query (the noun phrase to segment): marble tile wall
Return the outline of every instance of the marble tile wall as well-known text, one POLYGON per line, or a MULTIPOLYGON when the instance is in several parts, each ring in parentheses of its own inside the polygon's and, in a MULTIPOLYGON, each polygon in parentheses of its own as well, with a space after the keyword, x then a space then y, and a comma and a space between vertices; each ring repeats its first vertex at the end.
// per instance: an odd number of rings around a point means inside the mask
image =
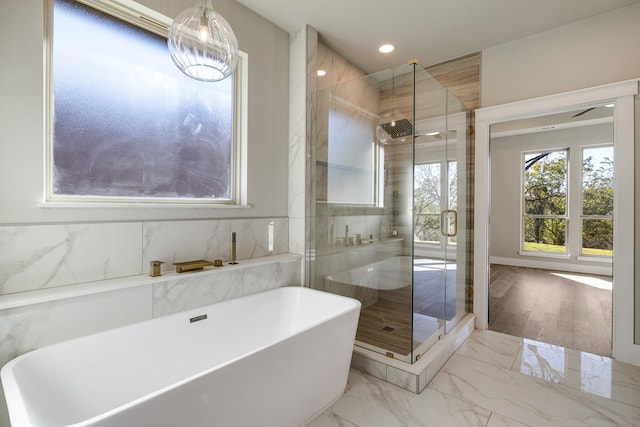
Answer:
POLYGON ((196 304, 204 305, 281 286, 301 283, 293 274, 299 270, 300 256, 288 256, 288 220, 281 218, 268 219, 175 221, 138 223, 19 225, 0 226, 0 278, 0 366, 17 355, 50 343, 190 308, 196 304), (237 258, 246 261, 242 266, 216 271, 213 283, 203 274, 172 277, 173 262, 201 259, 230 259, 231 231, 237 232, 237 258), (159 278, 148 278, 149 260, 162 260, 164 275, 159 278), (273 228, 273 251, 269 250, 268 231, 271 223, 273 228), (107 287, 108 292, 86 292, 97 286, 107 287), (153 280, 140 287, 140 278, 153 280), (126 285, 117 285, 120 279, 126 285))
POLYGON ((153 318, 208 305, 235 298, 269 290, 279 287, 300 284, 295 275, 299 269, 301 256, 292 254, 283 255, 242 261, 236 266, 220 269, 215 269, 191 275, 169 275, 169 279, 153 284, 152 296, 153 318))
MULTIPOLYGON (((310 185, 312 173, 309 147, 312 133, 311 127, 313 123, 308 119, 313 115, 313 104, 312 99, 316 89, 316 65, 318 33, 312 27, 304 26, 300 30, 290 33, 289 46, 289 168, 288 191, 289 241, 289 251, 309 258, 309 245, 311 229, 309 222, 312 215, 313 206, 310 202, 313 196, 310 185)), ((306 277, 307 262, 303 262, 299 275, 301 281, 306 277)))
MULTIPOLYGON (((329 129, 329 110, 339 104, 343 113, 354 117, 356 123, 364 123, 363 119, 374 120, 379 107, 379 91, 376 82, 365 78, 366 74, 322 43, 317 44, 317 68, 327 72, 324 76, 317 77, 317 91, 312 99, 315 107, 314 115, 311 119, 313 126, 309 167, 312 172, 312 215, 310 224, 313 229, 313 240, 310 244, 313 248, 310 266, 312 271, 311 285, 322 290, 325 285, 325 278, 328 274, 357 268, 398 254, 399 241, 388 242, 388 221, 382 208, 364 207, 346 204, 339 205, 322 203, 328 198, 338 200, 348 196, 331 183, 326 164, 331 163, 329 139, 336 140, 340 146, 346 145, 339 140, 341 135, 353 135, 353 130, 329 129), (350 238, 355 239, 358 234, 362 237, 363 245, 347 245, 344 240, 350 238), (369 244, 369 235, 373 238, 375 244, 369 244), (339 192, 328 195, 331 188, 339 192)), ((342 181, 334 177, 334 181, 342 181)))
MULTIPOLYGON (((318 48, 318 68, 326 72, 324 76, 317 77, 318 84, 315 101, 315 115, 312 119, 315 123, 315 140, 312 148, 315 152, 317 162, 338 162, 342 165, 361 167, 362 160, 358 158, 360 147, 355 144, 358 137, 367 141, 367 125, 376 127, 379 104, 379 91, 376 81, 364 78, 365 74, 339 55, 332 51, 320 42, 318 48), (329 123, 332 111, 339 113, 333 118, 348 117, 352 120, 333 120, 330 128, 329 123), (356 145, 356 153, 349 153, 348 147, 356 145), (330 151, 329 140, 334 154, 330 151)), ((340 200, 334 196, 331 200, 340 200)))
MULTIPOLYGON (((85 296, 57 301, 0 310, 0 366, 20 355, 43 346, 110 329, 146 320, 152 318, 151 287, 137 287, 113 292, 85 296)), ((10 427, 9 418, 3 391, 0 386, 0 427, 10 427)))
MULTIPOLYGON (((299 285, 300 281, 296 274, 300 270, 301 256, 293 254, 283 254, 242 260, 237 265, 220 268, 208 268, 203 271, 185 274, 166 272, 161 277, 134 276, 103 281, 112 285, 114 289, 74 297, 73 289, 95 287, 96 283, 78 284, 5 296, 0 298, 3 308, 11 305, 5 300, 19 301, 20 297, 46 292, 50 295, 61 289, 68 293, 67 297, 49 301, 17 304, 13 307, 0 309, 0 366, 20 355, 47 345, 194 308, 200 307, 282 286, 299 285)), ((9 426, 5 402, 0 389, 0 426, 9 426)))
POLYGON ((167 273, 159 277, 117 279, 110 281, 113 285, 121 282, 125 285, 121 289, 109 290, 78 296, 70 296, 52 301, 19 304, 0 310, 0 366, 19 355, 49 344, 170 314, 280 287, 299 284, 294 275, 299 268, 301 256, 286 254, 240 261, 238 265, 219 269, 214 268, 187 274, 167 273))
POLYGON ((107 224, 33 225, 0 227, 0 295, 79 283, 133 275, 142 273, 141 257, 143 244, 142 235, 143 223, 112 223, 107 224))
POLYGON ((231 233, 236 232, 236 253, 237 259, 248 259, 273 255, 288 253, 288 220, 283 218, 269 219, 260 219, 234 220, 182 221, 176 222, 148 222, 143 225, 143 260, 144 273, 148 273, 149 261, 154 260, 161 260, 165 262, 163 268, 169 270, 173 269, 170 263, 194 259, 218 259, 227 260, 231 259, 231 233), (273 228, 273 249, 270 251, 268 238, 270 222, 273 228))
POLYGON ((3 255, 0 259, 0 295, 110 279, 148 273, 150 260, 164 260, 163 271, 173 270, 171 263, 197 259, 230 259, 231 249, 231 233, 236 231, 238 260, 288 253, 288 218, 258 219, 234 220, 236 219, 122 223, 67 224, 0 226, 0 249, 3 255), (269 223, 273 223, 273 251, 269 250, 268 233, 269 223))

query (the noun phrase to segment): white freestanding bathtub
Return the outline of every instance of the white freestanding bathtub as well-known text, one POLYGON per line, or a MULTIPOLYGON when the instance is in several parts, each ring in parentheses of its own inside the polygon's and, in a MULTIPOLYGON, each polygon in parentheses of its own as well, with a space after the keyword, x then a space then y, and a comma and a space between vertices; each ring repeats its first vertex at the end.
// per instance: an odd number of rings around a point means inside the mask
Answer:
POLYGON ((35 426, 194 427, 198 426, 279 427, 304 425, 340 397, 345 390, 360 308, 357 300, 301 287, 286 287, 244 297, 45 347, 23 355, 7 363, 2 370, 2 381, 13 427, 35 426))

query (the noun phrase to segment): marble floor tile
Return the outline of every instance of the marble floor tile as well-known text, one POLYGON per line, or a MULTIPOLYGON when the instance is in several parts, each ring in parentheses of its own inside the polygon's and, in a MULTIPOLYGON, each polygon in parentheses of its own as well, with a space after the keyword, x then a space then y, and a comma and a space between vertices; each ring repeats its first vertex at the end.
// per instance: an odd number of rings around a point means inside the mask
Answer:
POLYGON ((576 390, 558 383, 551 382, 460 355, 454 354, 426 389, 431 389, 463 399, 474 405, 488 409, 525 424, 533 426, 556 426, 560 427, 581 426, 626 426, 630 427, 640 425, 640 409, 636 407, 576 390))
POLYGON ((521 338, 511 336, 487 330, 475 331, 471 335, 459 348, 456 353, 465 356, 506 368, 511 368, 517 355, 521 353, 520 351, 522 342, 521 338))
POLYGON ((493 412, 490 417, 487 427, 528 427, 527 425, 493 412))
POLYGON ((435 390, 426 390, 420 394, 415 394, 355 370, 351 370, 347 389, 344 396, 311 423, 309 427, 342 426, 373 427, 432 426, 436 425, 441 427, 486 426, 489 418, 490 412, 460 399, 439 392, 435 390))
POLYGON ((627 364, 602 356, 578 351, 536 341, 524 339, 523 345, 518 354, 512 368, 518 372, 565 385, 574 389, 638 407, 640 407, 640 367, 627 364))
POLYGON ((519 351, 512 368, 518 372, 540 378, 550 382, 563 383, 567 366, 567 359, 569 356, 569 350, 559 346, 526 339, 524 339, 523 344, 519 351))
POLYGON ((358 427, 358 426, 345 419, 334 413, 329 409, 321 414, 308 424, 304 427, 358 427))
POLYGON ((487 427, 507 427, 640 426, 640 367, 624 364, 608 358, 531 340, 525 340, 496 332, 475 330, 450 359, 421 394, 414 394, 352 368, 345 395, 311 423, 310 427, 482 426, 487 427))

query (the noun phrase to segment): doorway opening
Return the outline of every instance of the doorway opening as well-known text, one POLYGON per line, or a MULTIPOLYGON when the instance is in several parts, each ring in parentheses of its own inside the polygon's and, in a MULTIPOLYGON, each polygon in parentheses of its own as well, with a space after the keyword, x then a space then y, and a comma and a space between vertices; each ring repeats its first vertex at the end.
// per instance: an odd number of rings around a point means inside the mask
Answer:
POLYGON ((615 290, 612 303, 612 357, 619 361, 640 365, 640 307, 635 276, 637 252, 634 241, 637 237, 635 215, 636 209, 635 172, 634 163, 637 159, 634 144, 634 122, 637 118, 634 103, 638 93, 638 80, 636 79, 490 107, 476 109, 475 147, 474 260, 474 281, 473 304, 477 329, 488 329, 489 319, 489 274, 492 243, 491 236, 492 225, 497 223, 491 215, 494 194, 491 193, 491 179, 496 165, 489 153, 491 134, 494 125, 526 118, 533 118, 565 111, 574 111, 608 103, 614 103, 614 139, 615 181, 613 231, 614 235, 613 248, 615 260, 611 267, 615 290))
POLYGON ((612 356, 612 287, 614 199, 613 104, 603 104, 575 110, 491 125, 490 155, 491 159, 491 206, 489 292, 489 330, 605 356, 612 356))

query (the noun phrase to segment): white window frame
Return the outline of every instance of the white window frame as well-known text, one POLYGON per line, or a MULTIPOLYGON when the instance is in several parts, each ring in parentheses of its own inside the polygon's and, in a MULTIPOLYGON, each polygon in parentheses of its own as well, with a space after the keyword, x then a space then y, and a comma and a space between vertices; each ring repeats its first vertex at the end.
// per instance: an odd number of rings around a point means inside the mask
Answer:
POLYGON ((521 173, 520 184, 521 200, 520 207, 521 211, 520 220, 520 250, 519 255, 529 255, 556 258, 568 258, 570 254, 569 247, 569 237, 570 207, 571 193, 570 170, 570 160, 571 152, 569 148, 565 147, 561 148, 538 149, 521 152, 521 163, 520 167, 521 173), (524 187, 526 174, 524 169, 525 157, 528 154, 542 152, 559 152, 564 151, 566 155, 567 170, 565 179, 566 185, 566 207, 564 215, 536 215, 526 214, 525 209, 525 198, 524 187), (525 240, 525 218, 532 218, 555 219, 561 219, 565 220, 565 252, 560 252, 538 251, 524 249, 525 240))
MULTIPOLYGON (((442 218, 441 213, 446 207, 448 200, 448 185, 446 189, 443 184, 443 180, 446 179, 447 171, 446 165, 447 161, 445 158, 440 160, 436 160, 418 163, 414 166, 416 167, 430 165, 439 165, 440 167, 439 173, 440 177, 439 188, 440 186, 440 203, 438 208, 439 212, 438 214, 430 214, 433 215, 440 215, 440 221, 442 218)), ((438 232, 438 241, 425 241, 417 239, 414 231, 414 244, 419 246, 443 249, 448 238, 442 235, 442 233, 438 232)), ((414 215, 424 215, 417 212, 414 215)), ((439 231, 441 228, 442 224, 440 224, 439 231)))
MULTIPOLYGON (((428 161, 416 163, 416 166, 420 166, 434 164, 440 165, 440 192, 441 190, 439 212, 440 210, 440 222, 443 218, 442 214, 445 210, 450 209, 449 202, 450 194, 449 190, 450 184, 449 178, 450 166, 451 163, 455 163, 457 172, 458 160, 448 160, 443 158, 438 160, 428 161)), ((430 248, 437 248, 443 250, 457 248, 457 241, 453 241, 453 239, 439 232, 438 237, 439 238, 438 242, 418 240, 414 234, 414 245, 419 247, 430 248)), ((442 230, 442 224, 440 224, 439 230, 442 230)))
MULTIPOLYGON (((45 113, 44 200, 37 205, 41 207, 50 208, 63 207, 67 208, 116 207, 157 208, 168 207, 195 207, 230 208, 247 207, 247 159, 248 55, 239 50, 238 64, 234 73, 234 109, 231 171, 232 189, 229 200, 178 198, 138 198, 134 197, 110 198, 83 196, 53 195, 53 36, 53 10, 54 0, 45 0, 45 86, 45 113)), ((111 16, 166 38, 172 19, 130 0, 74 0, 80 3, 105 13, 111 16)))
MULTIPOLYGON (((579 248, 579 253, 577 257, 578 260, 601 261, 612 262, 613 257, 605 255, 592 255, 583 253, 584 248, 582 242, 584 219, 590 219, 594 220, 601 219, 607 219, 613 221, 615 215, 608 216, 588 215, 584 215, 583 211, 584 201, 583 199, 584 195, 583 188, 584 190, 584 153, 585 149, 603 148, 611 147, 613 150, 614 146, 613 142, 608 144, 585 145, 580 147, 580 154, 582 162, 581 165, 579 197, 580 208, 579 235, 579 239, 580 243, 579 248)), ((614 164, 614 171, 615 169, 615 162, 614 164)))

